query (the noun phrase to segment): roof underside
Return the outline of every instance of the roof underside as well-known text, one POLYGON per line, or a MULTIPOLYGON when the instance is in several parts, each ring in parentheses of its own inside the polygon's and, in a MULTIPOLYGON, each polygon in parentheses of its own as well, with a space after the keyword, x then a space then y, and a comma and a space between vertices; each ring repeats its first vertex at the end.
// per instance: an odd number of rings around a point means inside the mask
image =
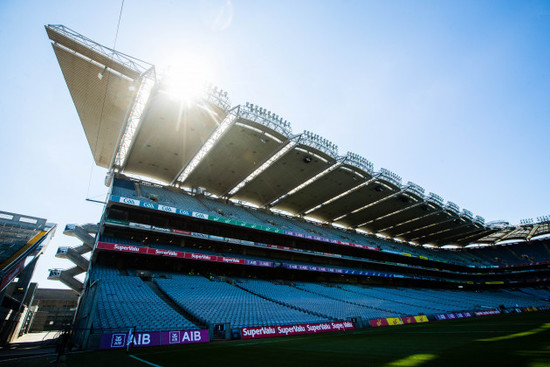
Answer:
POLYGON ((225 114, 210 104, 186 106, 182 101, 171 98, 156 88, 152 93, 142 117, 139 128, 134 137, 128 156, 126 164, 123 168, 125 172, 154 178, 160 181, 169 183, 176 179, 178 175, 188 164, 219 124, 225 114))
POLYGON ((474 218, 469 211, 461 211, 451 203, 445 204, 437 195, 425 196, 422 188, 413 184, 401 184, 401 178, 388 171, 373 172, 370 162, 352 153, 340 157, 335 145, 311 133, 292 134, 289 124, 277 115, 253 105, 239 106, 232 109, 206 98, 190 103, 171 97, 156 80, 145 98, 132 133, 128 134, 129 119, 138 99, 147 64, 112 50, 108 53, 100 46, 61 26, 46 26, 47 30, 97 165, 119 172, 149 177, 171 185, 203 189, 217 196, 248 202, 258 206, 275 209, 325 222, 362 230, 421 244, 447 245, 451 244, 466 245, 473 242, 492 243, 506 239, 531 238, 548 232, 548 226, 534 225, 529 229, 497 229, 486 227, 483 218, 474 218), (124 143, 127 152, 122 164, 114 168, 115 157, 124 143))
POLYGON ((123 126, 128 108, 134 96, 136 81, 119 74, 107 71, 101 80, 98 76, 104 68, 97 64, 90 61, 62 46, 54 43, 53 47, 80 119, 96 164, 102 167, 108 167, 117 147, 119 134, 123 126))

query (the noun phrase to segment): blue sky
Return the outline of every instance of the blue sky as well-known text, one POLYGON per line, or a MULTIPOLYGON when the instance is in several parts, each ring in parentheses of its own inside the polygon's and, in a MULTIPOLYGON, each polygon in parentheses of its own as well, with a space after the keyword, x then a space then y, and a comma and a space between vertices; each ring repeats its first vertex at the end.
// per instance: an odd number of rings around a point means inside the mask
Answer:
MULTIPOLYGON (((520 219, 550 214, 549 182, 550 152, 548 142, 550 119, 550 1, 147 1, 125 0, 116 49, 160 66, 171 64, 203 65, 210 81, 228 91, 233 105, 249 101, 262 106, 292 121, 293 132, 312 131, 338 144, 341 155, 351 150, 374 162, 375 170, 384 167, 469 210, 489 220, 504 219, 517 224, 520 219)), ((95 167, 73 103, 43 27, 47 24, 63 24, 104 45, 113 46, 120 7, 120 1, 0 1, 0 71, 0 153, 3 158, 3 178, 0 182, 1 210, 41 216, 61 227, 36 272, 39 278, 50 267, 69 267, 69 263, 52 257, 58 245, 78 243, 61 233, 65 223, 98 222, 102 206, 85 201, 86 197, 102 200, 107 190, 103 185, 104 170, 95 167)), ((54 286, 51 282, 40 281, 43 286, 54 286)))

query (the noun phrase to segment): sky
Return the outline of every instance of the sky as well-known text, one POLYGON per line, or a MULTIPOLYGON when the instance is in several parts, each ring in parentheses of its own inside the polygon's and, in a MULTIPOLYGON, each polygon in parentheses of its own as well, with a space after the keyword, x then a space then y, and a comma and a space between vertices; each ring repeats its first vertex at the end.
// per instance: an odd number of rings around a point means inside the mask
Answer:
POLYGON ((53 257, 58 246, 80 244, 76 239, 61 234, 66 223, 98 223, 103 207, 85 199, 104 200, 108 189, 103 184, 106 170, 95 167, 80 121, 43 25, 60 23, 106 46, 117 50, 164 68, 178 66, 192 70, 228 92, 232 105, 252 102, 274 112, 291 122, 294 134, 309 129, 337 144, 341 155, 351 150, 373 162, 376 171, 383 167, 427 189, 489 221, 502 219, 516 225, 522 219, 550 214, 550 146, 550 1, 393 1, 261 0, 125 1, 117 34, 121 1, 30 1, 2 0, 0 4, 0 152, 3 178, 0 182, 0 210, 42 217, 58 225, 57 233, 37 266, 34 279, 43 287, 59 287, 60 283, 45 280, 48 268, 69 268, 71 262, 53 257))

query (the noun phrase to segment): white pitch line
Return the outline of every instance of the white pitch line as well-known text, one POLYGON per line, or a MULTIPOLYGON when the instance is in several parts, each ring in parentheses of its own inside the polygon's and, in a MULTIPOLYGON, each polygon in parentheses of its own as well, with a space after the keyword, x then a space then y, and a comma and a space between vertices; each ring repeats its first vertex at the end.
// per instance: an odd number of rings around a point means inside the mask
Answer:
POLYGON ((130 354, 129 356, 141 362, 149 365, 155 367, 163 367, 159 365, 145 360, 138 357, 130 354))

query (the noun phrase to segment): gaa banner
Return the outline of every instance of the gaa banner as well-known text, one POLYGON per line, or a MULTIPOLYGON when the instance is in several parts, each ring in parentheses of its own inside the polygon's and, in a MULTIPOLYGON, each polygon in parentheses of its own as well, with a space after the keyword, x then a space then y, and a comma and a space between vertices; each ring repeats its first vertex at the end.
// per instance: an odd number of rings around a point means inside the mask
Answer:
POLYGON ((310 334, 349 330, 355 329, 352 321, 342 321, 340 322, 333 322, 295 325, 277 326, 253 327, 249 327, 241 328, 242 339, 251 339, 282 336, 310 334))
POLYGON ((386 319, 385 318, 381 318, 379 319, 370 319, 369 322, 372 327, 377 327, 388 326, 388 323, 386 319))
POLYGON ((394 318, 386 318, 388 325, 392 326, 397 325, 402 325, 403 323, 403 321, 398 317, 394 318))
POLYGON ((181 331, 144 332, 131 333, 131 331, 127 333, 106 333, 102 335, 100 349, 112 349, 125 348, 129 345, 132 347, 141 347, 158 346, 182 344, 201 343, 209 342, 209 335, 208 330, 183 330, 181 331))
POLYGON ((391 326, 400 325, 404 324, 404 322, 401 318, 397 317, 393 317, 395 318, 385 318, 373 319, 369 319, 369 324, 373 327, 391 326))
POLYGON ((428 319, 426 315, 419 315, 417 316, 412 316, 402 317, 401 320, 402 320, 404 324, 408 324, 423 323, 428 322, 428 319))

